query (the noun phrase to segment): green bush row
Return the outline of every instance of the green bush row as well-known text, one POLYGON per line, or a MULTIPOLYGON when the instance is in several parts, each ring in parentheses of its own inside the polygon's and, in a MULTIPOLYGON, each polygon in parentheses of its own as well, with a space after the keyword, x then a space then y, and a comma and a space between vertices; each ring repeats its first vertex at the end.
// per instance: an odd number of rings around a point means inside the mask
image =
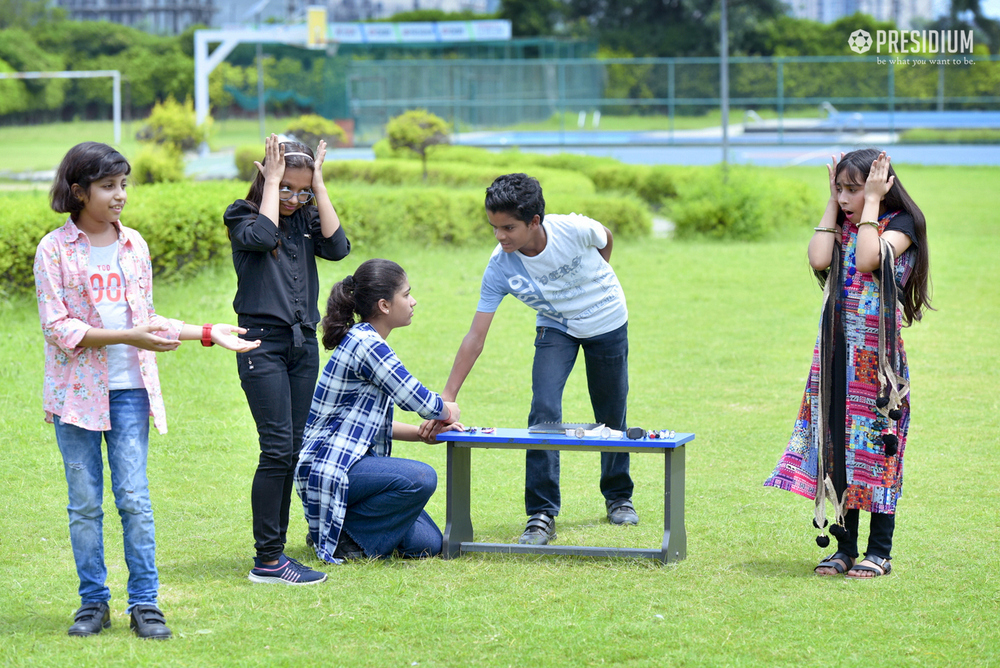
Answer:
MULTIPOLYGON (((565 153, 550 155, 522 152, 516 149, 494 152, 478 147, 451 145, 439 145, 428 148, 428 157, 432 170, 436 163, 463 163, 481 166, 489 165, 500 169, 502 173, 525 172, 542 180, 538 175, 539 169, 553 169, 577 172, 586 176, 592 181, 598 192, 611 193, 628 193, 638 196, 654 207, 660 206, 664 200, 676 196, 677 192, 674 182, 674 168, 661 165, 635 165, 623 163, 613 158, 580 155, 565 153)), ((375 143, 374 149, 377 163, 384 160, 414 158, 411 151, 393 151, 386 140, 375 143)))
MULTIPOLYGON (((370 186, 360 182, 331 182, 329 192, 355 250, 363 252, 388 240, 430 245, 442 243, 457 244, 489 242, 491 238, 483 208, 484 194, 479 190, 444 187, 370 186)), ((229 255, 229 243, 222 217, 225 208, 233 201, 246 195, 247 184, 239 181, 163 183, 132 187, 122 222, 138 230, 149 244, 154 273, 161 279, 181 278, 197 271, 217 257, 229 255)), ((0 194, 0 206, 9 214, 0 220, 0 230, 9 251, 0 255, 0 290, 6 293, 29 292, 33 289, 32 263, 37 244, 45 234, 65 223, 65 216, 52 212, 45 192, 13 192, 0 194)), ((642 202, 634 198, 593 195, 576 196, 552 194, 548 210, 559 213, 577 212, 597 219, 618 234, 632 236, 647 234, 651 226, 650 214, 642 202)))
MULTIPOLYGON (((429 164, 427 178, 424 182, 421 162, 398 159, 385 159, 372 161, 357 160, 347 161, 332 161, 324 164, 324 178, 329 181, 361 181, 377 185, 419 185, 478 188, 483 191, 499 176, 508 172, 494 165, 438 161, 429 164)), ((582 173, 567 170, 546 168, 536 170, 533 174, 541 183, 546 193, 559 191, 591 195, 596 191, 594 182, 582 173)))
POLYGON ((965 129, 938 129, 916 128, 904 131, 900 136, 899 143, 910 144, 1000 144, 1000 130, 993 128, 965 129))

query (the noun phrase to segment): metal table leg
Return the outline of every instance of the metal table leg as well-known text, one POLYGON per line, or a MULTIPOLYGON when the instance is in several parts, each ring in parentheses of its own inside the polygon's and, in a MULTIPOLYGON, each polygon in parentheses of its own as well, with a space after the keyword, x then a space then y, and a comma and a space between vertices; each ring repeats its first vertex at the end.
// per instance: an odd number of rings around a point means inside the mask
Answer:
POLYGON ((678 561, 686 558, 686 532, 684 520, 685 458, 685 449, 684 445, 669 449, 665 453, 664 507, 664 533, 661 552, 663 562, 678 561))
POLYGON ((447 457, 446 524, 443 539, 442 555, 446 560, 460 555, 462 542, 472 542, 473 536, 470 509, 471 448, 456 447, 454 442, 448 442, 446 447, 447 457))

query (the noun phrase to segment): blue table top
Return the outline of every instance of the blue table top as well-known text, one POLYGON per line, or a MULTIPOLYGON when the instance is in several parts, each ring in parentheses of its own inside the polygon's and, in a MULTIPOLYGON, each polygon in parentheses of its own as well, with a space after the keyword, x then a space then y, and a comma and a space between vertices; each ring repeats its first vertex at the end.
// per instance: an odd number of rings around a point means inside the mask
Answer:
POLYGON ((496 428, 494 433, 484 433, 481 429, 474 433, 453 431, 443 432, 436 437, 439 442, 474 443, 502 443, 536 445, 595 446, 601 444, 613 444, 633 448, 648 448, 652 449, 675 448, 694 440, 695 435, 691 433, 676 432, 674 437, 666 439, 645 437, 634 440, 623 437, 604 440, 598 436, 581 438, 559 434, 529 433, 526 428, 496 428))

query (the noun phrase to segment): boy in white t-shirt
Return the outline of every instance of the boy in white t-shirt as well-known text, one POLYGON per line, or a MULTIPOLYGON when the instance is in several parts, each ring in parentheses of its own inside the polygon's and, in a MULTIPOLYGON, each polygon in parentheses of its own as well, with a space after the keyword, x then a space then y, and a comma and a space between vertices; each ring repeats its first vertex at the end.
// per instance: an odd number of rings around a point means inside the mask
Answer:
MULTIPOLYGON (((562 393, 581 346, 584 352, 589 391, 596 421, 617 430, 625 430, 628 383, 627 307, 621 285, 609 263, 613 239, 609 228, 583 215, 545 215, 542 190, 537 180, 524 174, 510 174, 498 177, 486 192, 485 207, 498 244, 483 275, 480 299, 472 324, 460 347, 442 397, 453 402, 481 352, 496 309, 506 293, 512 295, 537 311, 535 349, 532 376, 532 396, 529 424, 562 421, 562 393)), ((529 518, 519 543, 543 546, 556 537, 554 519, 560 510, 559 451, 526 451, 525 507, 529 518)), ((629 453, 602 453, 601 486, 609 521, 615 524, 638 524, 638 517, 631 501, 633 486, 629 473, 629 453)), ((441 425, 429 420, 420 428, 425 436, 441 430, 441 425)))

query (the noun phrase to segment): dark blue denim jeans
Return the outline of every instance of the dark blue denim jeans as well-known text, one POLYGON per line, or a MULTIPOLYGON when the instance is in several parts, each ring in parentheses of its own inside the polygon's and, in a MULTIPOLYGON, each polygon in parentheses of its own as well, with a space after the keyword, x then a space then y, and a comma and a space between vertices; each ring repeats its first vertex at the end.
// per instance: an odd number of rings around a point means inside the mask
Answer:
POLYGON ((56 439, 62 455, 68 488, 68 510, 70 539, 79 580, 79 594, 83 603, 110 601, 110 592, 106 584, 107 571, 104 559, 103 524, 103 472, 102 439, 107 443, 107 456, 115 502, 122 524, 125 560, 128 570, 128 610, 139 604, 156 605, 159 584, 155 558, 155 531, 146 470, 148 449, 149 409, 148 393, 145 389, 114 390, 109 392, 111 429, 105 432, 88 430, 62 423, 58 416, 54 417, 56 439))
POLYGON ((237 355, 239 377, 259 434, 260 456, 251 491, 251 500, 255 546, 258 558, 264 561, 275 561, 283 552, 289 520, 290 501, 294 482, 294 473, 302 443, 302 437, 318 376, 319 356, 315 333, 303 329, 304 339, 296 348, 291 327, 256 327, 244 325, 248 331, 242 338, 262 341, 257 349, 237 355))
POLYGON ((400 458, 367 455, 355 463, 347 472, 349 484, 343 529, 364 551, 368 557, 389 557, 396 551, 407 557, 437 556, 442 550, 442 533, 424 508, 436 489, 437 479, 435 469, 424 463, 400 458))
MULTIPOLYGON (((540 327, 536 329, 535 350, 532 374, 532 402, 528 421, 530 425, 540 422, 562 422, 562 397, 566 382, 574 366, 579 349, 583 349, 588 386, 595 421, 622 431, 626 428, 628 384, 628 341, 627 324, 611 332, 587 339, 579 339, 552 328, 540 327)), ((528 516, 542 511, 553 516, 558 515, 561 503, 559 484, 560 460, 558 451, 530 451, 526 451, 525 506, 528 516)), ((631 498, 634 484, 629 474, 629 453, 601 453, 601 491, 607 501, 631 498)), ((584 421, 574 415, 573 422, 584 421)))

